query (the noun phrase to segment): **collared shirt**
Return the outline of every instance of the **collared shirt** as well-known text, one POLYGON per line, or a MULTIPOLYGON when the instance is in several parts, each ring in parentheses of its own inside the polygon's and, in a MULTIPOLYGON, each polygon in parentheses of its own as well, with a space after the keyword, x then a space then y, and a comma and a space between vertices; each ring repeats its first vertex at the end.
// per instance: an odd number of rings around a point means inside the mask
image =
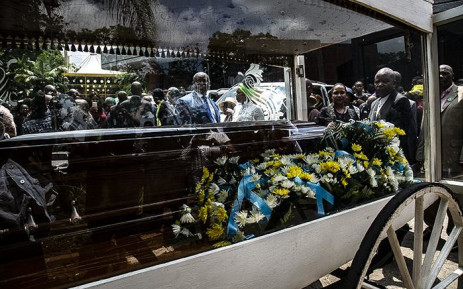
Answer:
POLYGON ((382 107, 388 99, 390 95, 389 93, 388 95, 379 99, 379 103, 376 111, 376 118, 379 119, 380 115, 380 111, 382 107))
POLYGON ((441 112, 443 109, 443 107, 445 103, 446 102, 450 92, 451 91, 453 87, 453 82, 452 85, 444 91, 442 92, 440 96, 441 98, 441 112))

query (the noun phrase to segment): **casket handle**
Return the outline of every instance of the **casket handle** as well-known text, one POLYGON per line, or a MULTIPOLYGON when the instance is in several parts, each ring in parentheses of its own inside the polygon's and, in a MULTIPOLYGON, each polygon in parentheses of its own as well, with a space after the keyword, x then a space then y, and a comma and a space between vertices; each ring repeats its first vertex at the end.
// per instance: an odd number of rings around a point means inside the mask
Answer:
POLYGON ((75 200, 74 199, 71 203, 72 207, 71 218, 70 216, 70 221, 72 224, 76 224, 80 222, 81 220, 82 219, 77 211, 76 204, 75 200))
POLYGON ((30 207, 28 207, 27 212, 27 220, 25 225, 25 229, 31 240, 32 242, 34 239, 33 235, 38 229, 38 225, 36 224, 32 215, 32 208, 30 207))

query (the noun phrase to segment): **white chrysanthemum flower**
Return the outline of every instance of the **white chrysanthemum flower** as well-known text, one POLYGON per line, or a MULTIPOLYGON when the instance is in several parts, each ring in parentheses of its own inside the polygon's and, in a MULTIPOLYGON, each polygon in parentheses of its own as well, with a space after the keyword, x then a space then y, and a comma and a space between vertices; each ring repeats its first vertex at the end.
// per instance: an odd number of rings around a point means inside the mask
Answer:
POLYGON ((237 164, 239 160, 240 157, 238 156, 234 156, 236 157, 231 157, 229 160, 229 162, 233 164, 237 164))
POLYGON ((195 235, 193 234, 192 234, 190 230, 186 228, 182 228, 180 233, 185 236, 187 237, 191 237, 195 235))
POLYGON ((365 168, 361 162, 357 162, 357 168, 358 172, 362 172, 366 169, 365 168))
POLYGON ((248 223, 257 223, 266 217, 257 209, 255 208, 254 207, 250 214, 250 216, 247 220, 248 223))
POLYGON ((224 190, 221 190, 216 196, 216 197, 219 202, 224 203, 226 200, 228 196, 228 191, 224 190))
POLYGON ((407 165, 406 164, 404 173, 405 179, 405 181, 409 182, 412 181, 414 176, 413 175, 413 171, 409 165, 407 165))
POLYGON ((218 185, 214 183, 212 183, 209 188, 209 192, 210 194, 214 194, 214 195, 218 193, 220 189, 218 185))
POLYGON ((352 165, 348 167, 348 170, 351 175, 356 174, 359 172, 356 166, 352 165))
POLYGON ((230 185, 231 183, 232 185, 237 183, 236 179, 234 178, 236 177, 231 177, 230 181, 230 185))
POLYGON ((313 164, 312 167, 317 174, 320 174, 321 172, 321 165, 319 164, 313 164))
POLYGON ((233 238, 233 242, 238 242, 243 241, 247 238, 246 237, 242 231, 238 230, 236 234, 233 238))
POLYGON ((256 167, 257 170, 265 170, 267 167, 267 163, 265 162, 263 162, 258 165, 256 167))
POLYGON ((261 175, 257 173, 255 173, 251 175, 250 181, 253 182, 257 181, 261 179, 261 175))
POLYGON ((224 178, 220 177, 219 177, 217 181, 218 186, 219 185, 223 185, 227 183, 227 182, 224 178))
POLYGON ((351 159, 347 157, 343 156, 338 158, 338 161, 342 169, 343 169, 347 168, 351 166, 353 162, 352 159, 351 159))
POLYGON ((265 200, 265 201, 269 207, 273 209, 274 208, 278 206, 279 205, 279 201, 277 197, 275 195, 271 194, 269 194, 265 200))
POLYGON ((303 159, 309 166, 320 162, 319 159, 318 155, 312 154, 307 155, 304 159, 303 159))
POLYGON ((281 185, 284 189, 285 188, 289 189, 294 186, 294 182, 293 182, 289 180, 286 180, 282 182, 281 185))
POLYGON ((202 234, 200 233, 196 233, 195 236, 199 239, 197 240, 202 240, 202 234))
POLYGON ((241 228, 245 226, 247 222, 248 211, 241 211, 237 213, 236 212, 234 219, 239 228, 241 228))
POLYGON ((226 163, 227 159, 227 156, 223 156, 218 158, 213 162, 220 166, 222 166, 226 163))
POLYGON ((371 187, 377 187, 378 185, 376 178, 376 173, 372 168, 368 168, 366 171, 369 176, 369 182, 371 187))
POLYGON ((277 183, 282 182, 288 179, 287 178, 287 177, 280 175, 277 176, 273 178, 273 183, 277 183))
POLYGON ((388 177, 388 181, 389 183, 392 187, 395 192, 397 192, 399 189, 399 183, 391 167, 388 166, 386 169, 386 170, 388 177))
POLYGON ((191 213, 185 213, 181 216, 180 221, 182 224, 189 223, 194 223, 196 221, 194 217, 193 217, 191 213))
POLYGON ((179 225, 175 224, 173 224, 172 226, 171 224, 173 232, 176 238, 177 238, 181 231, 181 227, 179 225))
POLYGON ((275 149, 269 149, 265 151, 262 155, 264 157, 269 157, 273 155, 274 153, 275 155, 275 149))
POLYGON ((374 177, 376 174, 375 170, 371 169, 373 168, 368 168, 366 171, 366 172, 370 177, 374 177))
POLYGON ((310 198, 311 198, 315 199, 316 197, 315 196, 315 192, 311 189, 309 188, 311 187, 302 186, 301 191, 303 194, 310 198))
POLYGON ((283 165, 288 166, 292 165, 292 161, 290 156, 286 155, 285 155, 283 156, 282 156, 280 160, 283 165))
POLYGON ((242 175, 251 175, 255 173, 256 171, 255 167, 253 166, 252 166, 248 167, 248 168, 244 170, 244 174, 242 175))
POLYGON ((184 204, 183 203, 182 208, 183 212, 186 213, 191 213, 191 209, 188 205, 184 204))

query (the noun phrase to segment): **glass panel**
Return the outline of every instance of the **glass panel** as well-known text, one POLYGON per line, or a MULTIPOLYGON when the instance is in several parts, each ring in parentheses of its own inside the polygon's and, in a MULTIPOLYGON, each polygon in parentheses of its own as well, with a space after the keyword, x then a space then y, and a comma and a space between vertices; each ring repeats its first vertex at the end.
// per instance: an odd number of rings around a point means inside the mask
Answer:
POLYGON ((441 94, 440 96, 441 102, 441 129, 442 169, 442 177, 446 179, 463 180, 462 165, 462 158, 463 136, 461 132, 463 129, 462 122, 457 120, 461 119, 463 108, 463 102, 460 101, 463 96, 463 90, 461 86, 463 83, 463 58, 458 47, 461 47, 463 43, 463 34, 460 28, 463 24, 463 20, 459 20, 437 27, 440 73, 439 86, 441 94))
MULTIPOLYGON (((10 1, 12 9, 3 28, 1 59, 2 139, 0 143, 0 195, 11 202, 0 203, 0 265, 4 274, 0 282, 0 287, 20 286, 25 288, 66 287, 169 261, 212 249, 212 241, 207 234, 176 238, 175 223, 187 209, 181 205, 197 202, 196 187, 204 175, 203 167, 216 169, 218 157, 239 157, 239 164, 262 159, 262 153, 273 150, 269 157, 285 155, 284 162, 303 153, 317 153, 326 146, 321 140, 325 126, 338 118, 334 112, 321 121, 320 115, 341 103, 351 115, 342 113, 341 120, 369 118, 369 105, 360 106, 374 93, 374 76, 380 68, 387 66, 401 73, 403 90, 410 91, 413 77, 421 74, 420 34, 323 1, 208 1, 118 1, 122 6, 108 7, 104 1, 75 1, 50 1, 38 6, 10 1), (352 99, 332 97, 340 94, 337 82, 344 83, 352 99), (300 110, 312 122, 307 122, 291 117, 300 110), (295 64, 294 56, 304 56, 305 62, 295 64), (307 101, 309 107, 301 109, 294 104, 307 101), (306 95, 301 96, 304 91, 298 83, 306 83, 306 95), (44 21, 23 22, 35 17, 44 21), (24 27, 19 32, 13 27, 24 27)), ((257 232, 262 234, 320 217, 314 196, 292 207, 290 200, 282 200, 287 213, 276 216, 271 224, 257 232)), ((243 178, 236 174, 235 185, 243 178)), ((327 211, 340 208, 327 206, 327 211)))

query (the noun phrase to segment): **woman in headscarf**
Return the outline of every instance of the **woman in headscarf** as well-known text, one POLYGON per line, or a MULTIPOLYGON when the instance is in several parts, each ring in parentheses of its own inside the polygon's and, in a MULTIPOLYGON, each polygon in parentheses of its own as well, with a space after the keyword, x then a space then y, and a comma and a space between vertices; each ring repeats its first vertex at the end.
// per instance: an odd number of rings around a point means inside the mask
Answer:
POLYGON ((260 107, 252 102, 251 98, 254 92, 252 89, 246 88, 244 84, 240 84, 236 92, 236 100, 241 104, 241 108, 238 112, 233 115, 233 121, 241 122, 242 121, 253 121, 264 120, 264 116, 263 111, 260 107))

